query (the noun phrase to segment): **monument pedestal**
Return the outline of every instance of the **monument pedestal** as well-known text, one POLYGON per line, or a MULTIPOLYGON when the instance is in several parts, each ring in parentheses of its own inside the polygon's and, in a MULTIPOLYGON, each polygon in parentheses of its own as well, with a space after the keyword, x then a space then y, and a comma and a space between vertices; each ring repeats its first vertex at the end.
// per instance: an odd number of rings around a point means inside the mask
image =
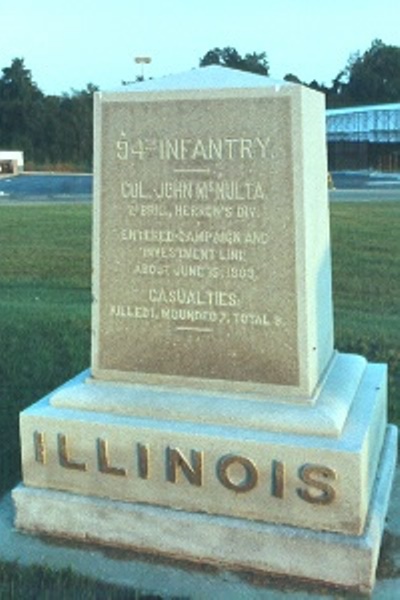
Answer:
POLYGON ((233 568, 249 568, 366 589, 372 586, 396 459, 396 429, 386 425, 386 367, 368 363, 360 356, 337 354, 334 359, 311 406, 294 406, 259 399, 183 392, 128 384, 92 383, 87 371, 21 414, 21 430, 24 485, 13 491, 18 529, 142 550, 193 560, 220 563, 233 568))
POLYGON ((334 353, 324 100, 322 95, 301 86, 214 66, 136 85, 132 93, 97 94, 95 105, 92 354, 91 369, 22 413, 20 421, 24 486, 14 490, 17 528, 190 559, 367 589, 372 586, 396 455, 395 430, 387 427, 387 367, 369 364, 362 357, 334 353))
POLYGON ((313 531, 309 529, 277 525, 220 516, 212 516, 137 503, 128 503, 63 492, 19 486, 12 492, 17 513, 16 526, 22 530, 90 543, 95 543, 121 548, 129 548, 149 553, 216 565, 225 568, 256 571, 349 588, 367 592, 374 587, 376 568, 395 466, 397 428, 388 426, 378 472, 363 533, 359 536, 313 531))

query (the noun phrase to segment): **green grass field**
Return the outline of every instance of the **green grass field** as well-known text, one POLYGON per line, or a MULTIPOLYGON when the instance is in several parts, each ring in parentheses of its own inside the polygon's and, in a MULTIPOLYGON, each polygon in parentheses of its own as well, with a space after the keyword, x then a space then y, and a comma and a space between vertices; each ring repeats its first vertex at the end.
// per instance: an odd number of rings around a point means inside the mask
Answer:
POLYGON ((333 262, 334 302, 336 314, 336 334, 339 341, 349 333, 352 337, 356 334, 377 338, 384 338, 386 343, 399 345, 400 333, 400 205, 394 202, 383 204, 349 204, 343 203, 335 204, 331 207, 333 262))
MULTIPOLYGON (((90 339, 91 207, 83 204, 49 205, 4 206, 0 208, 0 434, 3 455, 0 461, 0 489, 7 489, 19 476, 18 412, 88 366, 90 361, 90 339)), ((400 389, 400 203, 387 203, 334 203, 331 208, 336 346, 339 350, 361 353, 371 360, 388 362, 390 366, 390 419, 400 423, 399 399, 400 389)))
MULTIPOLYGON (((91 210, 89 205, 0 206, 0 494, 9 489, 20 477, 19 459, 18 416, 19 411, 89 365, 90 337, 91 210)), ((331 207, 336 345, 339 350, 361 353, 371 360, 390 363, 390 420, 400 424, 400 203, 365 204, 335 203, 331 207)), ((69 572, 53 572, 40 567, 22 568, 0 563, 0 598, 146 598, 156 597, 92 582, 69 572)))
POLYGON ((0 563, 0 600, 139 600, 189 600, 188 598, 167 596, 143 592, 119 585, 95 582, 91 578, 80 575, 70 569, 54 570, 44 567, 25 567, 12 563, 0 563))
MULTIPOLYGON (((75 374, 89 366, 90 338, 91 209, 89 205, 48 205, 4 206, 0 208, 0 428, 3 452, 7 455, 0 463, 0 486, 8 485, 19 476, 18 463, 18 412, 75 374)), ((400 340, 400 203, 334 203, 331 208, 336 347, 341 350, 361 353, 371 360, 389 362, 391 375, 390 416, 392 421, 400 422, 399 402, 400 340)))
POLYGON ((90 327, 91 218, 89 206, 81 205, 38 206, 30 205, 21 207, 8 206, 0 208, 0 434, 3 456, 0 460, 0 490, 8 486, 19 477, 18 413, 21 409, 30 404, 67 379, 89 365, 90 327))
POLYGON ((331 206, 331 220, 333 267, 333 277, 336 347, 343 351, 359 353, 367 357, 371 362, 384 362, 389 364, 389 417, 392 422, 400 424, 400 202, 387 203, 336 203, 331 206))

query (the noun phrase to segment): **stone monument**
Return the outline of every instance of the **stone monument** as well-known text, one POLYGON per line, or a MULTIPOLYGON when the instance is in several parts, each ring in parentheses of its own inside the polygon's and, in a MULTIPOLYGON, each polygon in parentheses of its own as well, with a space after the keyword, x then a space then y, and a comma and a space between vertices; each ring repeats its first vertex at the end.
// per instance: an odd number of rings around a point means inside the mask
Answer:
POLYGON ((362 357, 334 352, 324 107, 323 96, 304 87, 218 67, 210 67, 135 85, 129 93, 98 93, 95 102, 95 142, 92 367, 21 414, 23 483, 13 491, 17 527, 25 530, 245 569, 285 575, 361 589, 372 587, 396 458, 396 429, 386 422, 387 374, 385 365, 369 364, 362 357))

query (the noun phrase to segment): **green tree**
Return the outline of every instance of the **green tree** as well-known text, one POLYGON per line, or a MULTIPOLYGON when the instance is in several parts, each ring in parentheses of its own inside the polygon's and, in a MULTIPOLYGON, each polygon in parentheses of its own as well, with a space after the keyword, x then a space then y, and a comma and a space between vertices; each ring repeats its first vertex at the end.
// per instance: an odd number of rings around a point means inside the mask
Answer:
POLYGON ((284 81, 285 81, 292 83, 301 84, 303 83, 297 76, 292 73, 289 73, 284 76, 284 81))
POLYGON ((33 100, 44 96, 32 79, 31 71, 25 67, 23 58, 14 58, 10 67, 6 67, 2 69, 3 76, 0 79, 0 96, 2 100, 33 100))
POLYGON ((266 52, 257 53, 255 52, 246 54, 243 58, 234 47, 228 47, 220 48, 217 47, 207 52, 200 60, 200 67, 203 67, 211 65, 218 65, 234 69, 251 72, 262 75, 268 76, 269 72, 269 67, 266 52))
POLYGON ((31 72, 25 67, 23 58, 14 58, 10 67, 3 68, 0 80, 0 138, 3 147, 23 149, 29 154, 33 152, 44 114, 43 105, 44 96, 32 79, 31 72))
POLYGON ((372 104, 396 102, 400 102, 400 47, 385 44, 379 39, 373 41, 370 47, 364 54, 356 53, 351 56, 345 70, 333 81, 336 86, 336 91, 343 96, 347 104, 372 104))
POLYGON ((0 143, 3 148, 24 150, 26 162, 34 163, 36 167, 43 165, 54 165, 67 164, 79 169, 90 169, 92 161, 93 113, 93 94, 99 88, 89 83, 85 89, 80 91, 73 90, 70 94, 45 96, 33 81, 30 70, 25 67, 23 59, 14 58, 10 67, 3 68, 0 80, 0 143))
POLYGON ((65 123, 64 127, 68 128, 69 143, 66 149, 66 153, 70 161, 82 168, 89 169, 91 167, 93 148, 93 94, 99 89, 91 83, 82 91, 73 90, 72 95, 64 98, 61 106, 62 114, 65 119, 65 123))
POLYGON ((328 94, 329 90, 324 84, 322 84, 315 80, 312 80, 310 83, 306 84, 309 88, 323 93, 328 94))

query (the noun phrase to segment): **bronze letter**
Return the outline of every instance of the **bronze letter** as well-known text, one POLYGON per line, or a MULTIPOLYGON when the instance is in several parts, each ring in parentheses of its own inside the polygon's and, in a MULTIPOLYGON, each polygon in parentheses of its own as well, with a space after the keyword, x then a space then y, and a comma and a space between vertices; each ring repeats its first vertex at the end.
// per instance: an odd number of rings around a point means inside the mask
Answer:
POLYGON ((127 475, 126 469, 123 468, 110 466, 110 463, 108 451, 108 442, 99 438, 97 440, 97 450, 98 466, 98 470, 103 473, 108 474, 119 476, 123 476, 123 477, 127 475))
POLYGON ((35 431, 33 435, 34 445, 35 461, 41 464, 46 464, 46 457, 45 434, 35 431))
POLYGON ((166 451, 167 465, 167 481, 173 483, 177 483, 178 479, 177 470, 179 466, 189 483, 198 487, 202 486, 203 452, 191 450, 191 465, 178 448, 172 448, 168 447, 166 451))
POLYGON ((137 444, 138 458, 138 466, 139 476, 143 479, 149 479, 149 454, 150 450, 148 445, 143 445, 139 443, 137 444))
POLYGON ((258 473, 256 465, 249 459, 238 455, 228 455, 223 457, 218 461, 217 468, 217 475, 220 482, 228 489, 241 493, 250 491, 257 485, 258 479, 258 473), (245 475, 243 479, 240 483, 236 483, 229 478, 228 471, 229 467, 236 462, 243 467, 245 471, 245 475))
POLYGON ((286 471, 285 464, 281 462, 273 460, 272 463, 272 496, 282 499, 284 498, 285 484, 286 471))
POLYGON ((336 495, 336 491, 330 484, 325 481, 321 481, 320 478, 333 481, 337 480, 337 474, 335 470, 325 466, 310 464, 305 464, 299 470, 299 477, 305 484, 322 492, 320 495, 313 495, 306 489, 297 488, 298 496, 307 502, 314 504, 327 505, 332 503, 335 499, 336 495))
POLYGON ((62 467, 73 470, 83 471, 87 471, 87 467, 86 463, 79 463, 71 460, 69 454, 69 450, 67 442, 67 437, 63 434, 58 434, 57 438, 58 444, 58 453, 59 463, 62 467))

